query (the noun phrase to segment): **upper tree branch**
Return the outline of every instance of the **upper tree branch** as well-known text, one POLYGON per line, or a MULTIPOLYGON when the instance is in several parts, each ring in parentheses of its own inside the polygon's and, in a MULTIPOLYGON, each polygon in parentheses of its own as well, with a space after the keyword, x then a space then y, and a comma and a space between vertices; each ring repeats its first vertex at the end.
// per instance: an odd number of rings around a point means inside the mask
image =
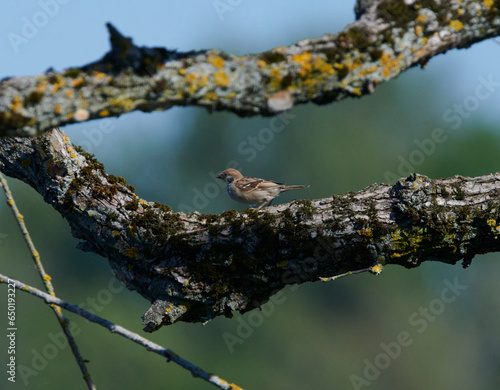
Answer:
POLYGON ((273 115, 294 105, 311 102, 322 104, 352 96, 357 97, 373 92, 377 85, 395 77, 408 68, 424 64, 432 57, 453 48, 469 47, 473 43, 499 35, 500 29, 500 2, 496 0, 437 0, 419 1, 397 0, 359 0, 356 9, 358 20, 336 35, 329 34, 313 39, 305 39, 288 47, 278 47, 265 52, 241 57, 214 50, 185 53, 178 53, 161 48, 138 47, 109 25, 112 48, 101 60, 83 67, 70 69, 63 72, 50 71, 41 76, 13 78, 0 81, 0 135, 33 135, 52 126, 123 114, 135 110, 148 111, 165 110, 175 105, 195 105, 217 110, 227 110, 240 115, 273 115))
POLYGON ((154 303, 143 318, 149 331, 176 321, 205 322, 220 314, 230 316, 233 310, 244 312, 260 306, 274 293, 287 285, 311 281, 369 267, 376 263, 415 267, 424 261, 439 261, 453 264, 462 259, 468 263, 475 254, 500 251, 500 197, 500 174, 473 178, 459 177, 435 180, 416 175, 393 185, 373 185, 361 191, 312 201, 298 201, 262 210, 230 211, 217 215, 173 213, 169 207, 139 199, 123 179, 106 174, 102 165, 89 155, 75 150, 63 133, 56 129, 38 138, 5 138, 0 141, 0 170, 29 184, 69 222, 74 236, 83 240, 80 248, 107 257, 116 275, 130 289, 135 290, 154 303))

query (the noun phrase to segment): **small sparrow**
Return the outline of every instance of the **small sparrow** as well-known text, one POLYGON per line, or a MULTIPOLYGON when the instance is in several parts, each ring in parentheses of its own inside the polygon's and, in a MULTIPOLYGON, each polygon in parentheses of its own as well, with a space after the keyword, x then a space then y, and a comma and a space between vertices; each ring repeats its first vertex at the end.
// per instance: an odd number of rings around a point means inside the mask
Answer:
POLYGON ((238 171, 234 169, 227 169, 218 175, 217 178, 223 179, 227 184, 227 192, 231 198, 239 202, 250 205, 259 205, 257 209, 262 208, 265 204, 269 202, 268 206, 270 205, 273 199, 282 193, 291 189, 304 188, 308 188, 310 185, 294 185, 288 186, 284 184, 258 178, 249 177, 245 177, 238 171))

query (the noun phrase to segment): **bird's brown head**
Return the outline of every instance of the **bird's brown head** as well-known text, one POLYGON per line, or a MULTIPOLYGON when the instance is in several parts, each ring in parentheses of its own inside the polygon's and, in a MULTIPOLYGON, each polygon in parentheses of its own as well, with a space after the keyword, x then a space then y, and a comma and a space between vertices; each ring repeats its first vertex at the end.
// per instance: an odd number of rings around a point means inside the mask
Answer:
POLYGON ((235 169, 227 169, 221 173, 216 177, 223 180, 227 183, 230 183, 243 177, 243 176, 240 172, 235 169))

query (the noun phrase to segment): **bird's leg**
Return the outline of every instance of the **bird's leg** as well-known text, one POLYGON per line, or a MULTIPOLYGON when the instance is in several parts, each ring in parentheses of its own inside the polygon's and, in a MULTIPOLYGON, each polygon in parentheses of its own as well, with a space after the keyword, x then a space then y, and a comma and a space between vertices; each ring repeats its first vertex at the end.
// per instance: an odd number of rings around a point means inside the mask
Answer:
POLYGON ((267 207, 269 207, 274 199, 275 198, 271 199, 267 205, 267 207))
POLYGON ((266 200, 265 202, 260 205, 259 206, 258 208, 257 206, 257 210, 261 209, 267 202, 266 200))

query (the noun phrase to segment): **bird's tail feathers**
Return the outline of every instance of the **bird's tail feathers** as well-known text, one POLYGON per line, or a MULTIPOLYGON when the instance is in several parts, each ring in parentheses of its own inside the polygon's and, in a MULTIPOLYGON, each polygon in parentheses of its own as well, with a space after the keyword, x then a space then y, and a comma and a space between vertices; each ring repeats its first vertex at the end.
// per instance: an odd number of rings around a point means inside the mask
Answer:
POLYGON ((286 186, 288 190, 289 189, 294 189, 307 188, 311 186, 309 185, 289 185, 291 186, 286 186))

